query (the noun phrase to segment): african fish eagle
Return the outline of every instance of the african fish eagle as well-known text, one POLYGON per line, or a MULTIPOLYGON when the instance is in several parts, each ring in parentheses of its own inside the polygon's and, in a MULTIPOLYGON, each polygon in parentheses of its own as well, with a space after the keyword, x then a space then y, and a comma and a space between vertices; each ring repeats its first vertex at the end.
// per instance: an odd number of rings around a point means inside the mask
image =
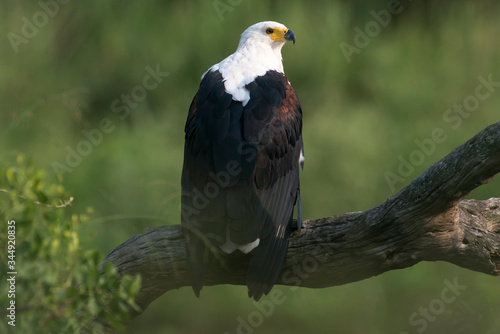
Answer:
POLYGON ((227 254, 237 250, 251 255, 247 275, 248 295, 256 300, 271 290, 277 279, 286 255, 294 207, 297 201, 297 222, 300 230, 301 220, 299 185, 299 166, 303 167, 302 116, 301 106, 295 91, 285 75, 283 69, 281 50, 286 41, 295 41, 295 33, 278 22, 266 21, 251 26, 243 32, 237 50, 219 63, 212 66, 202 76, 199 88, 191 104, 185 128, 185 146, 182 179, 181 219, 186 241, 188 271, 194 292, 198 297, 202 287, 204 271, 208 260, 214 257, 214 249, 218 248, 227 254))

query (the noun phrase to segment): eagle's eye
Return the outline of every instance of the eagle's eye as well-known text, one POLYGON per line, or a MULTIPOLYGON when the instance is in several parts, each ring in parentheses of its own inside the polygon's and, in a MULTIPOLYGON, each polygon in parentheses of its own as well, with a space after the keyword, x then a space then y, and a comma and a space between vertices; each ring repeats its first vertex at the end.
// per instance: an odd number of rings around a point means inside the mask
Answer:
POLYGON ((274 31, 275 30, 271 28, 267 28, 266 31, 267 34, 272 34, 274 31))

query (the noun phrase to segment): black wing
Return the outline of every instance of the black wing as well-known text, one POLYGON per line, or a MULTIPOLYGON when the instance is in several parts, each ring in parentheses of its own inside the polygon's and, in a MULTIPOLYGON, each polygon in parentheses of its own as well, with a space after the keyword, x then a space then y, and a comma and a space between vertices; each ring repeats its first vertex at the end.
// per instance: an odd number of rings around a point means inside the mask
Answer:
POLYGON ((294 205, 298 196, 299 182, 299 158, 302 147, 301 129, 302 119, 300 104, 293 89, 283 74, 271 70, 245 87, 250 91, 250 101, 244 106, 225 92, 221 73, 214 71, 206 74, 191 105, 186 127, 185 154, 182 181, 182 219, 187 241, 188 265, 193 288, 197 296, 201 288, 204 266, 214 247, 219 247, 224 244, 228 235, 234 244, 246 244, 260 239, 259 246, 253 250, 247 277, 249 295, 257 300, 264 294, 270 291, 276 280, 285 257, 294 205))

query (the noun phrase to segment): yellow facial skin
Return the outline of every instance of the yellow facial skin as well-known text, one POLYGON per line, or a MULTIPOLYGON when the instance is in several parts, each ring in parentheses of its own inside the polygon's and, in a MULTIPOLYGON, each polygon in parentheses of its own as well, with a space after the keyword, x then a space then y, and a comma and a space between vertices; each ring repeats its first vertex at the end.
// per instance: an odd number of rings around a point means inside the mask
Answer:
POLYGON ((286 41, 285 36, 285 35, 288 31, 288 29, 284 28, 279 28, 267 27, 265 31, 266 33, 273 41, 280 42, 286 41))

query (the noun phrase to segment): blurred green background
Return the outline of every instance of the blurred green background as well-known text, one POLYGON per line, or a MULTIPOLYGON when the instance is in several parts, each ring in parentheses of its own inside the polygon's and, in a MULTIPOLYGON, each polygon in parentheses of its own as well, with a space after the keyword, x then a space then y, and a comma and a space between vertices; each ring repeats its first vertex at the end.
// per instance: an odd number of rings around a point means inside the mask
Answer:
MULTIPOLYGON (((287 25, 297 36, 297 44, 283 47, 285 72, 300 97, 304 113, 305 169, 301 176, 303 215, 307 219, 369 209, 394 194, 434 163, 488 125, 499 121, 500 85, 479 89, 489 97, 473 99, 482 78, 500 82, 499 4, 493 1, 456 1, 452 2, 402 1, 393 14, 386 15, 395 1, 252 1, 248 0, 131 2, 90 0, 85 2, 23 1, 6 0, 1 3, 0 26, 3 36, 0 52, 0 162, 3 167, 13 165, 18 152, 27 154, 54 180, 65 165, 64 184, 75 199, 70 212, 84 212, 89 205, 96 211, 80 237, 83 247, 97 247, 105 253, 148 227, 180 223, 180 186, 185 122, 189 105, 198 87, 201 74, 235 50, 241 33, 253 23, 271 19, 287 25), (428 140, 435 128, 442 128, 447 138, 422 154, 415 141, 428 140), (386 178, 388 172, 397 174, 402 160, 411 161, 413 170, 390 185, 386 178), (143 89, 145 75, 158 68, 163 74, 155 89, 143 89), (470 103, 462 114, 453 110, 453 104, 470 103), (342 50, 348 43, 355 51, 347 57, 342 50)), ((240 329, 240 333, 470 333, 500 333, 500 280, 441 262, 425 263, 360 282, 320 290, 279 287, 286 299, 268 315, 250 320, 258 309, 246 295, 246 287, 221 286, 204 288, 199 300, 188 287, 165 294, 129 325, 126 333, 238 333, 239 318, 259 325, 240 329), (451 304, 439 303, 446 280, 466 286, 451 304), (427 318, 418 312, 429 306, 434 312, 427 318)), ((472 198, 500 197, 498 178, 470 194, 472 198)))

